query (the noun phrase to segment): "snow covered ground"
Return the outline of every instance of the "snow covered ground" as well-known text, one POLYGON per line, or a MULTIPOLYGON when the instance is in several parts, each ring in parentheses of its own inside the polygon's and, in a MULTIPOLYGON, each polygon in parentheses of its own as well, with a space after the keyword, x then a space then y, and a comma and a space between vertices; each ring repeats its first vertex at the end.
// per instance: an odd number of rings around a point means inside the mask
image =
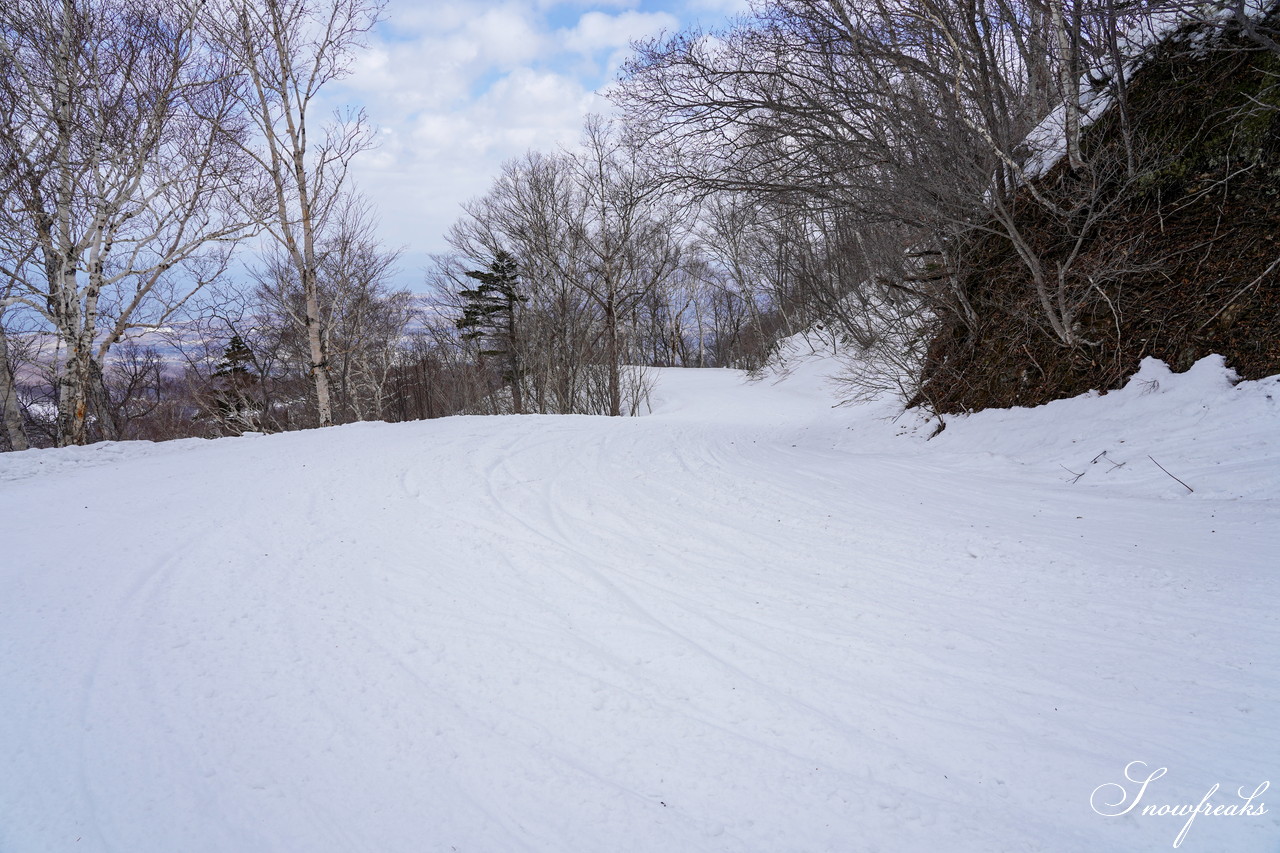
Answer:
MULTIPOLYGON (((878 405, 834 408, 822 358, 799 358, 790 377, 751 383, 732 371, 662 371, 652 416, 467 418, 157 445, 137 443, 0 455, 0 852, 33 851, 654 851, 1139 851, 1172 849, 1188 818, 1141 811, 1172 806, 1229 806, 1280 775, 1280 380, 1232 385, 1212 359, 1179 376, 1153 362, 1122 392, 955 420, 939 435, 878 405)), ((1249 814, 1199 814, 1180 841, 1182 851, 1280 851, 1280 786, 1253 797, 1249 814)))

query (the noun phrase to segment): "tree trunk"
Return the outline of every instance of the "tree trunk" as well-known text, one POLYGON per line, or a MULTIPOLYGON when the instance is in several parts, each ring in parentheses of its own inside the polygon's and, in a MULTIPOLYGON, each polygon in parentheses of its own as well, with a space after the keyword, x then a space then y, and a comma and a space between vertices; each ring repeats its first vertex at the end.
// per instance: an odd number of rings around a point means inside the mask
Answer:
POLYGON ((1023 60, 1026 64, 1031 107, 1034 118, 1037 122, 1051 111, 1053 102, 1052 93, 1053 88, 1050 44, 1052 28, 1050 17, 1043 5, 1038 2, 1029 4, 1029 23, 1023 60))
POLYGON ((304 278, 305 306, 305 321, 310 360, 310 370, 316 395, 318 421, 321 427, 331 426, 333 421, 328 368, 320 321, 320 309, 318 288, 313 271, 308 271, 304 278))
POLYGON ((523 391, 522 360, 520 354, 520 341, 516 316, 517 306, 514 291, 510 291, 507 298, 508 338, 512 392, 513 409, 515 414, 524 414, 523 391))
POLYGON ((1080 107, 1079 84, 1078 39, 1073 39, 1073 34, 1068 28, 1063 9, 1063 0, 1050 0, 1052 24, 1056 37, 1059 56, 1059 74, 1065 113, 1065 139, 1069 166, 1074 172, 1084 167, 1080 149, 1080 107))
POLYGON ((87 417, 88 401, 87 388, 90 374, 88 348, 74 337, 57 377, 57 395, 58 413, 56 443, 59 447, 85 444, 87 440, 87 417))
POLYGON ((620 357, 618 338, 618 325, 616 313, 616 306, 611 301, 606 308, 605 315, 607 342, 609 415, 617 417, 621 415, 621 394, 620 357))
POLYGON ((9 361, 7 338, 0 328, 0 417, 10 448, 15 451, 28 449, 30 445, 26 434, 16 389, 12 367, 9 361))
POLYGON ((101 440, 112 441, 120 440, 121 436, 120 426, 116 421, 101 364, 95 359, 91 358, 89 367, 90 373, 89 393, 93 402, 92 410, 95 414, 101 440))

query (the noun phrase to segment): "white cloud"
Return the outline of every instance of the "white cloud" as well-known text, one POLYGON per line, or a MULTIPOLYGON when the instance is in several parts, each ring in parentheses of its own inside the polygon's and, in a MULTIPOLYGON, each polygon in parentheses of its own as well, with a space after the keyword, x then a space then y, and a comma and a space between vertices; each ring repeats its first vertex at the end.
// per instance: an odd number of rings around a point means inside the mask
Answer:
POLYGON ((402 284, 417 287, 427 253, 444 251, 443 234, 461 213, 461 203, 486 191, 501 163, 530 149, 548 150, 575 142, 579 135, 584 114, 607 106, 580 82, 565 75, 520 68, 500 78, 482 96, 449 110, 424 110, 398 127, 382 127, 380 148, 363 155, 353 172, 359 185, 378 205, 381 222, 380 233, 388 244, 407 248, 406 269, 402 284))
POLYGON ((548 51, 545 32, 541 31, 528 9, 509 7, 487 10, 478 17, 468 21, 460 38, 455 43, 467 42, 468 50, 474 50, 472 60, 481 62, 490 67, 509 68, 544 57, 548 51))
POLYGON ((687 7, 690 12, 699 13, 710 13, 717 16, 730 16, 743 14, 749 11, 751 5, 750 0, 689 0, 687 7))
POLYGON ((564 34, 563 43, 568 50, 586 55, 592 55, 602 50, 609 50, 628 46, 633 40, 665 30, 672 31, 678 28, 680 22, 673 15, 663 12, 650 13, 629 11, 618 14, 610 14, 593 11, 583 15, 575 27, 564 34))
POLYGON ((576 8, 605 8, 632 9, 640 5, 640 0, 538 0, 536 5, 539 10, 548 11, 563 7, 576 8))
MULTIPOLYGON (((359 103, 380 130, 381 147, 362 155, 352 168, 355 181, 380 209, 381 232, 387 244, 407 247, 403 286, 417 287, 427 253, 444 250, 443 233, 459 214, 461 202, 485 192, 502 162, 531 148, 547 150, 577 141, 585 113, 607 111, 608 103, 593 93, 609 83, 632 40, 681 27, 681 17, 644 0, 456 0, 418 5, 410 0, 391 0, 386 19, 370 36, 368 49, 358 54, 349 77, 327 94, 332 105, 359 103)), ((699 3, 724 3, 738 0, 690 0, 699 3)))

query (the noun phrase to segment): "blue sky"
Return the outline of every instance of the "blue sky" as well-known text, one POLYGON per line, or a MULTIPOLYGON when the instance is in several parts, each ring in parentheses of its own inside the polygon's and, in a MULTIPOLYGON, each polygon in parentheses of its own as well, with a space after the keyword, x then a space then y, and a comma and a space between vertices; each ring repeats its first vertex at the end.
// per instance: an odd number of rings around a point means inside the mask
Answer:
POLYGON ((380 211, 382 237, 388 244, 405 248, 398 284, 417 291, 430 253, 444 250, 443 233, 459 215, 461 202, 484 192, 502 162, 531 148, 546 150, 575 142, 587 112, 607 110, 607 104, 594 93, 612 80, 633 39, 695 25, 717 28, 731 15, 746 9, 746 0, 619 0, 598 3, 551 0, 450 0, 439 3, 390 0, 386 15, 355 62, 352 74, 327 93, 333 104, 362 105, 379 131, 380 147, 361 156, 353 171, 358 186, 380 211))

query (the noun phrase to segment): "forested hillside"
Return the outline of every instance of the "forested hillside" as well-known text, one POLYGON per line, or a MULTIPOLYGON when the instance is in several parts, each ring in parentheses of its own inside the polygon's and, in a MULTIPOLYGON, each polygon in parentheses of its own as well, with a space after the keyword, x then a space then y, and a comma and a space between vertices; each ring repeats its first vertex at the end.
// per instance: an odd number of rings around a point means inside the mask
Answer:
POLYGON ((1115 96, 1115 79, 1099 82, 1111 104, 1081 136, 1082 167, 1073 169, 1065 156, 1032 186, 1016 189, 1004 220, 959 248, 960 284, 976 315, 972 324, 952 314, 932 338, 919 396, 948 412, 1037 403, 1090 390, 1120 387, 1145 356, 1155 356, 1181 371, 1210 353, 1220 353, 1243 377, 1258 378, 1280 372, 1280 90, 1276 86, 1280 55, 1234 32, 1189 25, 1157 44, 1126 86, 1123 101, 1115 96), (1063 337, 1043 333, 1044 293, 1063 314, 1063 337))

